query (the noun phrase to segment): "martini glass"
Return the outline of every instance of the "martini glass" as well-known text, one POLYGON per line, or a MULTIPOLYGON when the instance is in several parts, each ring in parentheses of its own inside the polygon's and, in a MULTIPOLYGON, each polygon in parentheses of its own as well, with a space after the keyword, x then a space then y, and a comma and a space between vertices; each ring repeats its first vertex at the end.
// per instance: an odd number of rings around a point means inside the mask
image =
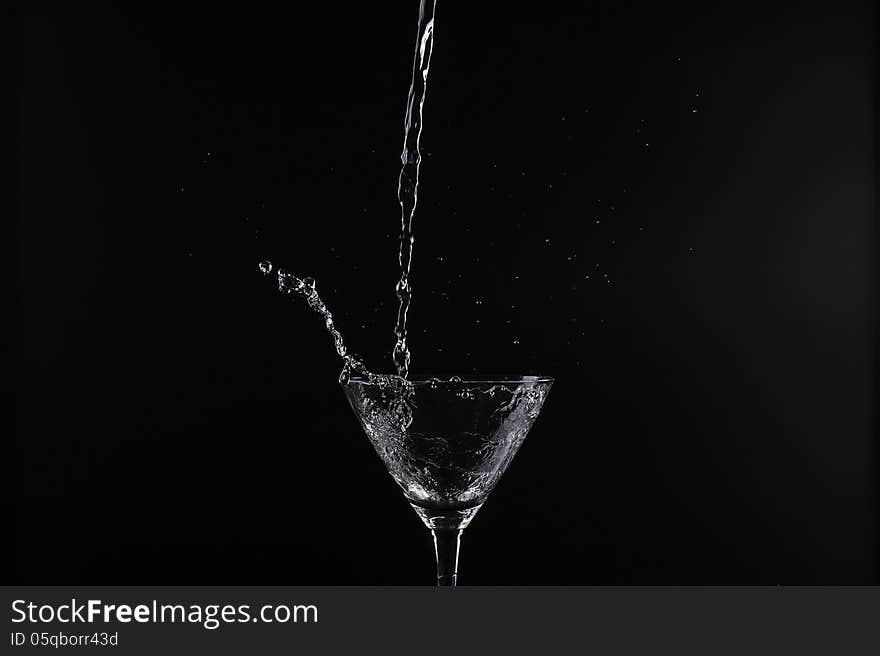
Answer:
POLYGON ((368 379, 354 377, 342 383, 343 389, 360 423, 385 466, 411 505, 433 535, 437 568, 437 586, 456 586, 460 536, 481 507, 510 463, 536 419, 553 382, 551 378, 532 376, 492 380, 426 379, 407 380, 394 376, 376 376, 368 379))

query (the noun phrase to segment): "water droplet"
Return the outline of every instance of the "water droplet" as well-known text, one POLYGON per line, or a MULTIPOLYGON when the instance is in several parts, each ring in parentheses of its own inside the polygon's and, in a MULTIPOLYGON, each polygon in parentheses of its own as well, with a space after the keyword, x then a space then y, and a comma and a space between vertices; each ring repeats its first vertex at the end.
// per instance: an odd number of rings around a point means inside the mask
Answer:
POLYGON ((273 266, 271 262, 267 261, 261 261, 258 266, 261 273, 267 275, 272 272, 273 266))
POLYGON ((461 377, 457 376, 451 376, 448 382, 453 383, 461 383, 462 381, 461 377))
POLYGON ((310 277, 305 277, 302 281, 304 285, 313 290, 315 289, 315 285, 316 285, 314 278, 310 277))
POLYGON ((514 345, 518 345, 520 344, 520 340, 516 339, 512 341, 514 345))

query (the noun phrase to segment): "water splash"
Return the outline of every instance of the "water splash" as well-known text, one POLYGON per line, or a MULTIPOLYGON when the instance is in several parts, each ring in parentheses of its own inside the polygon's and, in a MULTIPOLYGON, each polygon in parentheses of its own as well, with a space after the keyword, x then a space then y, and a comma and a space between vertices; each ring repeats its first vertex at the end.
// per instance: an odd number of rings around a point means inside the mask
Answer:
MULTIPOLYGON (((378 376, 369 372, 361 360, 348 352, 342 335, 335 325, 332 314, 318 294, 314 279, 309 277, 301 278, 285 270, 279 268, 276 272, 277 283, 279 291, 288 295, 297 295, 303 297, 312 309, 323 318, 325 326, 333 341, 336 352, 343 361, 343 367, 340 377, 340 382, 346 382, 353 373, 359 374, 370 380, 377 380, 378 376)), ((258 266, 261 273, 268 276, 272 274, 274 267, 270 261, 261 261, 258 266)))
MULTIPOLYGON (((391 378, 407 379, 411 357, 407 341, 407 315, 412 295, 410 276, 414 241, 412 227, 417 201, 417 193, 421 160, 420 143, 422 116, 433 42, 433 29, 436 0, 421 0, 412 76, 407 102, 404 126, 404 142, 401 158, 402 166, 399 177, 398 198, 401 209, 401 229, 398 259, 401 273, 396 289, 399 305, 395 329, 396 342, 392 355, 398 377, 373 374, 367 370, 362 361, 348 353, 342 335, 336 328, 331 314, 316 291, 314 280, 310 278, 300 278, 289 272, 278 269, 277 276, 279 291, 303 296, 311 308, 323 317, 325 325, 344 364, 339 380, 347 381, 353 373, 389 384, 396 384, 391 378)), ((271 275, 273 267, 270 261, 259 262, 259 270, 265 275, 271 275)))

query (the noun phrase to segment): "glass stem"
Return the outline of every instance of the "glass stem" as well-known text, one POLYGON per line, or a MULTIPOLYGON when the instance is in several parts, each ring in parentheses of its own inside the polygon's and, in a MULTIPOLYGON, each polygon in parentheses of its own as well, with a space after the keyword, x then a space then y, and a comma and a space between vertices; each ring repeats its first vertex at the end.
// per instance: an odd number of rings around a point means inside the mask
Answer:
POLYGON ((434 542, 437 567, 437 586, 457 586, 457 574, 461 529, 455 528, 434 528, 432 532, 434 542))

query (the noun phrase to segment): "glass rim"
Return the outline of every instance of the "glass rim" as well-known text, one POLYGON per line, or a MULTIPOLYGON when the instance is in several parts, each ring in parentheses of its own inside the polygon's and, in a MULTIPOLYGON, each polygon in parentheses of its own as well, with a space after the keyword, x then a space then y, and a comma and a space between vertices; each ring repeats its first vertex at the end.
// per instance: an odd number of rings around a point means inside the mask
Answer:
MULTIPOLYGON (((487 377, 483 376, 476 378, 461 378, 461 380, 451 381, 447 378, 433 377, 420 377, 406 379, 412 386, 423 386, 433 384, 443 385, 448 384, 460 385, 495 384, 555 383, 555 378, 549 376, 531 375, 525 375, 517 377, 508 375, 487 377)), ((377 383, 361 376, 351 376, 347 381, 340 384, 355 383, 365 385, 376 385, 377 383)))

